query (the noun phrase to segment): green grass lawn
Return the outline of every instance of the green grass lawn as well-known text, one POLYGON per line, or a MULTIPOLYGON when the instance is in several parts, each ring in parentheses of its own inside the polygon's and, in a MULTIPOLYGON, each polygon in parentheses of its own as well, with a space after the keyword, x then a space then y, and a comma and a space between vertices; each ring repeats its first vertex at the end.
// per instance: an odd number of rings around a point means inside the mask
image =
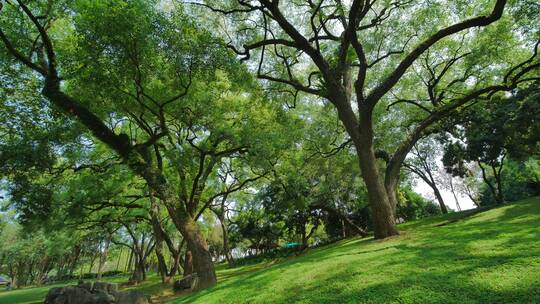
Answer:
MULTIPOLYGON (((174 299, 168 303, 406 303, 540 303, 540 198, 537 197, 490 210, 479 212, 466 211, 404 224, 400 226, 403 234, 380 242, 372 239, 352 239, 309 251, 301 256, 229 269, 224 265, 218 265, 219 284, 213 288, 174 299)), ((30 288, 8 292, 0 291, 0 304, 21 303, 41 303, 47 288, 30 288)), ((160 284, 157 277, 152 276, 148 282, 136 287, 148 294, 170 296, 170 286, 160 284)))
POLYGON ((216 287, 175 300, 169 303, 420 303, 540 303, 540 199, 538 197, 479 213, 468 212, 452 214, 401 225, 402 235, 381 242, 371 239, 353 239, 310 251, 298 258, 291 258, 263 269, 232 275, 222 279, 216 287))

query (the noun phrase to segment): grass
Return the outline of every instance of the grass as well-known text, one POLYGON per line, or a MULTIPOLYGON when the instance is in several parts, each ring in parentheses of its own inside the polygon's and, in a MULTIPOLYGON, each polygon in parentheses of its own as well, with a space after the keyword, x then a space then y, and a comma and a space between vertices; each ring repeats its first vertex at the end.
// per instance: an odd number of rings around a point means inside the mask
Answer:
MULTIPOLYGON (((196 293, 172 295, 169 286, 158 283, 158 278, 153 275, 147 283, 134 287, 154 296, 158 303, 174 297, 179 297, 168 302, 172 304, 185 303, 413 303, 540 303, 540 196, 489 210, 478 212, 468 211, 401 224, 402 235, 381 241, 370 239, 350 239, 309 251, 301 256, 229 269, 224 265, 217 266, 219 284, 213 288, 196 293)), ((51 286, 43 288, 32 288, 0 293, 0 304, 42 303, 43 296, 51 286)))
POLYGON ((382 241, 370 239, 352 239, 310 251, 300 257, 288 259, 277 264, 251 271, 226 270, 218 272, 223 277, 216 287, 174 300, 169 303, 404 303, 540 303, 540 198, 537 197, 479 213, 471 212, 456 213, 401 225, 402 235, 382 241))

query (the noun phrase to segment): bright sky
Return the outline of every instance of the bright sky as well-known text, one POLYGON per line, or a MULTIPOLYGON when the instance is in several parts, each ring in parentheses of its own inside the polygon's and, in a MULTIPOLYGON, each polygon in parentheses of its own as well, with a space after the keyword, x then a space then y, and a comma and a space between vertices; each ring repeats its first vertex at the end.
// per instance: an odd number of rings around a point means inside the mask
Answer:
MULTIPOLYGON (((419 179, 416 179, 416 184, 414 187, 414 191, 420 194, 424 197, 432 200, 436 202, 435 196, 434 196, 433 191, 425 182, 419 179)), ((456 203, 453 194, 448 190, 446 190, 439 186, 439 191, 440 191, 444 201, 446 205, 452 209, 457 211, 456 203)), ((459 204, 462 210, 472 209, 476 207, 471 200, 467 197, 457 193, 458 199, 459 204)))

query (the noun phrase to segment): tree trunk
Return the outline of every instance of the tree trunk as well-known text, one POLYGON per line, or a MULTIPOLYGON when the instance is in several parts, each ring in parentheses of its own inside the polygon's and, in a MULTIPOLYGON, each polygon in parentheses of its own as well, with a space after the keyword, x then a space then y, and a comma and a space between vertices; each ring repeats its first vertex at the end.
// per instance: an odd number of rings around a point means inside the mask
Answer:
POLYGON ((377 166, 375 155, 372 147, 370 138, 361 138, 355 146, 356 146, 361 172, 367 188, 369 204, 372 211, 372 216, 374 231, 374 236, 376 239, 380 239, 399 234, 396 226, 394 208, 389 198, 387 190, 381 180, 377 166))
POLYGON ((193 260, 191 251, 187 250, 186 251, 184 261, 184 269, 183 276, 185 277, 193 273, 193 260))
POLYGON ((343 239, 346 238, 347 234, 346 236, 346 228, 345 223, 343 218, 340 218, 341 225, 342 231, 342 237, 343 239))
MULTIPOLYGON (((496 185, 497 189, 496 194, 496 200, 497 204, 503 204, 504 202, 501 173, 503 165, 502 161, 499 168, 499 170, 497 170, 496 166, 493 164, 491 164, 492 169, 494 177, 496 181, 496 185)), ((504 156, 503 159, 504 161, 504 156)))
POLYGON ((497 203, 499 196, 496 189, 491 183, 487 177, 485 170, 480 161, 477 161, 478 164, 481 170, 482 176, 484 183, 486 183, 492 194, 497 203))
POLYGON ((105 241, 104 246, 100 253, 100 258, 98 267, 97 278, 96 278, 98 281, 101 280, 102 276, 103 268, 107 260, 109 248, 111 240, 111 239, 110 235, 105 241))
POLYGON ((141 255, 137 254, 134 265, 134 270, 130 278, 130 282, 135 283, 139 283, 145 280, 146 276, 145 266, 144 259, 139 256, 141 255))
POLYGON ((223 239, 224 254, 229 266, 233 266, 234 264, 234 260, 231 253, 231 249, 229 248, 228 237, 228 230, 225 223, 225 218, 223 209, 222 208, 221 214, 217 215, 222 229, 223 239))
MULTIPOLYGON (((208 249, 208 246, 197 225, 192 217, 183 212, 175 212, 176 217, 173 218, 173 221, 182 234, 187 244, 187 250, 191 252, 193 264, 193 271, 197 273, 198 277, 197 286, 193 289, 198 290, 213 286, 217 283, 217 279, 211 255, 208 249)), ((166 204, 170 214, 170 205, 166 204)), ((184 269, 184 273, 186 273, 186 269, 184 269)))
POLYGON ((181 255, 180 252, 177 252, 177 253, 173 255, 173 258, 172 265, 168 274, 167 282, 168 282, 177 274, 180 267, 180 259, 181 255))
POLYGON ((132 248, 130 251, 130 255, 125 268, 125 272, 131 272, 133 261, 134 254, 134 250, 132 248))
POLYGON ((38 286, 42 284, 46 276, 49 271, 49 267, 51 263, 50 258, 47 256, 45 256, 42 262, 42 266, 37 277, 35 282, 38 286))
POLYGON ((461 209, 457 195, 456 195, 453 183, 453 179, 450 175, 450 187, 451 193, 452 193, 455 200, 456 206, 459 212, 461 209))
POLYGON ((181 255, 182 249, 184 245, 184 241, 183 239, 176 249, 176 246, 175 248, 170 238, 168 236, 166 239, 166 243, 168 248, 171 255, 171 265, 170 270, 167 277, 167 282, 168 282, 173 279, 176 274, 179 273, 179 269, 183 266, 181 266, 184 262, 181 255))
POLYGON ((428 185, 432 188, 434 194, 440 206, 442 214, 447 214, 448 210, 445 204, 439 189, 438 188, 435 180, 427 164, 423 166, 423 170, 419 168, 416 168, 412 166, 407 166, 410 171, 411 172, 415 174, 419 177, 428 185))
POLYGON ((447 214, 448 212, 448 210, 445 204, 441 194, 438 188, 435 184, 431 185, 430 183, 430 185, 433 190, 439 204, 441 209, 441 211, 443 214, 447 214))
POLYGON ((161 278, 163 284, 167 281, 168 269, 165 260, 162 250, 163 244, 156 241, 155 252, 157 257, 158 263, 158 268, 161 278))
POLYGON ((329 98, 336 107, 338 111, 339 118, 343 123, 355 146, 361 171, 362 176, 367 188, 369 204, 372 212, 372 218, 375 238, 380 239, 399 234, 395 222, 395 209, 384 185, 377 167, 377 161, 373 147, 373 135, 372 106, 363 102, 363 97, 360 91, 356 91, 360 116, 358 119, 351 107, 346 93, 332 90, 329 98))
POLYGON ((151 190, 149 192, 151 205, 150 210, 150 214, 153 233, 155 240, 155 252, 157 257, 158 263, 158 271, 160 274, 162 282, 165 283, 167 279, 168 270, 163 253, 163 243, 164 241, 163 232, 159 218, 159 209, 154 196, 151 190))
POLYGON ((385 186, 386 192, 388 196, 389 202, 392 209, 392 213, 393 213, 395 218, 397 207, 399 203, 399 202, 397 193, 399 181, 399 174, 395 176, 393 176, 385 179, 385 186))
POLYGON ((81 249, 80 245, 75 245, 74 249, 73 250, 73 255, 72 262, 70 266, 69 273, 70 276, 73 276, 73 274, 76 268, 80 257, 81 249))
POLYGON ((308 246, 307 241, 307 237, 306 233, 305 224, 303 224, 300 232, 301 234, 301 243, 299 249, 300 252, 304 251, 308 246))

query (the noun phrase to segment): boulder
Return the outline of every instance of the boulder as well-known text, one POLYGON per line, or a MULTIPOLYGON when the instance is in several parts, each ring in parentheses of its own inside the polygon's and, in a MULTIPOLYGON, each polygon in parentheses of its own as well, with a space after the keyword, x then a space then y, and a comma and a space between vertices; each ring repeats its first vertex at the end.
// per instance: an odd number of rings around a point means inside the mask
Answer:
POLYGON ((45 300, 44 304, 51 304, 62 303, 58 300, 57 302, 57 298, 62 295, 64 291, 64 287, 57 287, 55 288, 51 288, 47 294, 45 300))
POLYGON ((108 292, 108 288, 109 284, 104 282, 95 282, 93 285, 92 291, 96 291, 94 292, 101 291, 106 293, 108 292))
POLYGON ((90 282, 79 281, 77 286, 81 288, 85 289, 90 292, 92 291, 93 287, 93 282, 90 281, 90 282))
POLYGON ((108 286, 107 290, 109 294, 113 294, 118 292, 118 284, 114 283, 109 283, 108 286))
POLYGON ((188 275, 181 279, 174 282, 173 288, 178 291, 184 290, 187 289, 193 289, 198 281, 198 277, 196 273, 195 273, 188 275))
POLYGON ((100 291, 96 291, 98 292, 92 294, 91 299, 91 303, 94 304, 112 304, 116 303, 115 297, 112 295, 105 292, 100 291))
POLYGON ((89 283, 81 282, 76 286, 71 286, 51 288, 45 298, 44 304, 149 304, 149 301, 143 293, 137 291, 125 292, 118 292, 118 285, 101 282, 89 283))
POLYGON ((73 303, 84 304, 93 304, 92 294, 85 289, 74 286, 70 286, 66 287, 56 288, 51 289, 47 295, 44 304, 69 304, 73 303))
POLYGON ((132 291, 130 292, 124 292, 118 293, 118 295, 116 299, 116 304, 149 304, 149 302, 147 298, 142 292, 138 291, 132 291))

